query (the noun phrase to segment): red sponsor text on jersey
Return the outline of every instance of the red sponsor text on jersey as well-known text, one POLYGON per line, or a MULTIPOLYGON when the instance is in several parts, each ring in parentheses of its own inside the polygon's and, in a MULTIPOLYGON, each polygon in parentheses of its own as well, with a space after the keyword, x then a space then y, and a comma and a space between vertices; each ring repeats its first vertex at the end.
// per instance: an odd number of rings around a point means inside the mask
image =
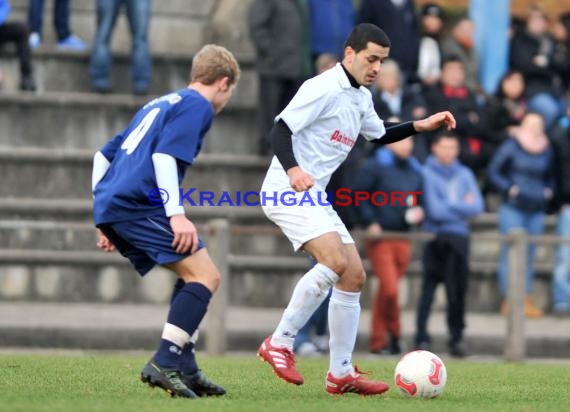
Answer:
POLYGON ((353 147, 355 140, 343 134, 339 130, 335 130, 333 134, 331 135, 330 140, 331 141, 337 141, 350 147, 353 147))

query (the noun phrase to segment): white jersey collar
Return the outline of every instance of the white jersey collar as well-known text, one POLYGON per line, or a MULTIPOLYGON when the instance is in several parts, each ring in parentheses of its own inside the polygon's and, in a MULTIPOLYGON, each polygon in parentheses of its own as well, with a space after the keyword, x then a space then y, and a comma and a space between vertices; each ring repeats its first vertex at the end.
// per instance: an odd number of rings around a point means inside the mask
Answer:
POLYGON ((335 65, 335 69, 340 86, 344 89, 352 87, 348 78, 344 70, 341 66, 340 62, 335 65))

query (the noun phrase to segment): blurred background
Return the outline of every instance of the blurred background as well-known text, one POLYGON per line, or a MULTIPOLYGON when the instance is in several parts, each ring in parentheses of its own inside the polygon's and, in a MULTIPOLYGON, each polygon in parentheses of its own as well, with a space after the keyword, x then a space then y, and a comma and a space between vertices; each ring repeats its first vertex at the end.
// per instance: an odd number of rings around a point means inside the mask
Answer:
MULTIPOLYGON (((532 233, 566 237, 570 231, 565 161, 570 164, 568 94, 570 71, 570 4, 566 1, 486 0, 418 0, 294 1, 298 14, 280 16, 287 22, 268 46, 261 43, 279 17, 271 1, 231 0, 186 0, 136 1, 116 14, 91 0, 70 0, 66 6, 47 0, 42 9, 27 0, 11 0, 9 13, 3 18, 0 6, 0 312, 0 346, 100 349, 148 349, 155 346, 175 278, 168 271, 158 268, 141 280, 124 258, 98 251, 91 216, 91 167, 93 154, 109 139, 125 127, 136 110, 150 98, 187 86, 192 55, 206 43, 223 44, 236 55, 244 72, 228 108, 216 118, 197 163, 187 174, 183 187, 216 192, 259 191, 270 157, 267 122, 281 110, 303 80, 318 72, 317 59, 326 53, 332 62, 340 59, 346 28, 358 22, 376 22, 393 40, 391 56, 396 65, 385 75, 394 81, 372 86, 375 106, 381 116, 412 120, 446 107, 464 121, 460 126, 461 160, 474 171, 485 199, 485 212, 471 221, 472 235, 499 234, 499 208, 509 197, 488 178, 488 167, 499 147, 515 135, 526 110, 540 112, 552 151, 551 169, 537 172, 554 194, 533 211, 543 223, 532 233), (294 58, 288 50, 280 57, 278 45, 290 42, 305 65, 280 72, 280 62, 294 58), (449 56, 460 62, 459 78, 445 75, 449 56), (276 56, 273 64, 266 63, 264 47, 276 56), (514 91, 504 84, 516 76, 514 91), (10 23, 10 34, 1 29, 10 23)), ((217 336, 225 342, 212 351, 253 350, 275 325, 299 277, 309 268, 310 260, 293 254, 290 244, 256 206, 187 207, 187 215, 200 226, 207 241, 219 251, 217 263, 226 271, 225 284, 202 330, 201 345, 217 336), (229 226, 221 231, 210 230, 213 219, 221 219, 229 226)), ((526 328, 530 356, 570 356, 570 254, 551 243, 539 243, 531 264, 535 315, 526 328), (552 281, 558 266, 557 284, 552 281)), ((501 245, 498 239, 470 242, 470 288, 467 298, 467 333, 476 354, 502 354, 507 334, 504 317, 499 314, 502 298, 497 281, 501 245)), ((411 347, 422 272, 422 240, 413 240, 409 270, 398 286, 404 339, 411 347)), ((371 270, 362 300, 363 312, 357 348, 366 350, 370 333, 370 308, 379 283, 371 270)), ((356 147, 345 168, 336 176, 338 187, 351 187, 356 172, 377 147, 356 147)), ((445 291, 438 290, 431 323, 436 347, 445 345, 445 291)), ((363 227, 356 211, 340 210, 366 257, 363 227)), ((417 136, 413 154, 421 164, 428 158, 430 136, 417 136)))

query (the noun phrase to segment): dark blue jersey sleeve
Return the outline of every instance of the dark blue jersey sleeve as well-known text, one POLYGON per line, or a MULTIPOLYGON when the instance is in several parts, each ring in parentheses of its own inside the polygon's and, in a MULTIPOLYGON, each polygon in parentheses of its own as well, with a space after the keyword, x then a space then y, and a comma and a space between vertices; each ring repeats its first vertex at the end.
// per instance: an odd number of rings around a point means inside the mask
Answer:
POLYGON ((213 109, 210 103, 204 100, 197 100, 193 99, 188 102, 188 104, 180 105, 166 124, 160 134, 160 137, 155 148, 154 153, 163 153, 168 154, 187 165, 191 165, 201 148, 203 137, 209 129, 211 125, 213 117, 213 109))
POLYGON ((110 140, 102 147, 100 151, 109 162, 112 162, 118 149, 123 141, 124 133, 120 133, 110 140))

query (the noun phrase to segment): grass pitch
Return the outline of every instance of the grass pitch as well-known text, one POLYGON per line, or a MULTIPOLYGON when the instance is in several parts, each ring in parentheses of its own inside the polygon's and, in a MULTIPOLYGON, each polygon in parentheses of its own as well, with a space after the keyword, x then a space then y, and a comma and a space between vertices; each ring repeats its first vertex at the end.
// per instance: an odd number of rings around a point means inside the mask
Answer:
MULTIPOLYGON (((344 412, 387 411, 529 411, 570 411, 570 364, 558 365, 455 362, 444 359, 448 373, 448 383, 443 395, 433 400, 406 399, 393 387, 386 394, 376 397, 362 397, 350 394, 340 397, 327 395, 324 390, 324 375, 329 364, 326 359, 311 360, 299 359, 299 367, 305 379, 305 385, 298 387, 284 383, 273 375, 268 365, 260 362, 254 356, 248 357, 200 358, 201 366, 209 376, 227 388, 228 393, 225 397, 195 400, 173 399, 160 389, 151 389, 138 380, 140 370, 147 360, 146 357, 123 355, 67 355, 0 355, 0 411, 59 411, 143 412, 204 410, 209 411, 265 411, 286 412, 336 410, 344 412)), ((393 371, 397 360, 367 360, 358 363, 363 370, 372 372, 374 377, 393 384, 393 371)))

